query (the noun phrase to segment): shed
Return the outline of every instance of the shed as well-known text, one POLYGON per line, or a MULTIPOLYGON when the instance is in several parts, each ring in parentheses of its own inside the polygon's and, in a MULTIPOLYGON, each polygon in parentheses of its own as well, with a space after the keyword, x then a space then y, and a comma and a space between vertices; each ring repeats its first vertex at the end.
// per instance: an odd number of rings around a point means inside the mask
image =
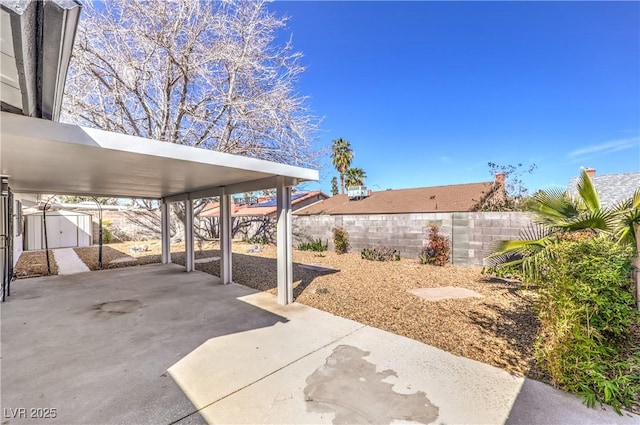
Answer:
MULTIPOLYGON (((74 211, 57 210, 55 211, 47 211, 46 216, 46 230, 48 245, 49 248, 85 247, 92 245, 92 215, 74 211)), ((31 214, 25 215, 25 225, 24 250, 30 250, 45 249, 45 235, 43 223, 43 212, 39 211, 31 214)))

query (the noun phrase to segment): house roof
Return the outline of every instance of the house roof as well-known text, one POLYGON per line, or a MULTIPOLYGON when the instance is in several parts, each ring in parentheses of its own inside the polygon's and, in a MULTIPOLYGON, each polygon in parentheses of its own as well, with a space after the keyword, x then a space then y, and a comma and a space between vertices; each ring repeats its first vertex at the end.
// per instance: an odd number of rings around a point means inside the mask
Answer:
MULTIPOLYGON (((629 199, 633 195, 636 190, 640 189, 640 171, 633 173, 624 173, 596 175, 590 177, 593 184, 600 197, 601 205, 605 207, 611 207, 622 201, 629 199)), ((568 190, 572 195, 577 195, 577 188, 578 176, 571 179, 568 190)))
MULTIPOLYGON (((266 216, 275 213, 277 210, 277 204, 275 199, 268 199, 270 200, 258 204, 249 206, 245 205, 233 205, 232 216, 266 216)), ((300 203, 316 196, 327 198, 328 196, 321 191, 314 191, 310 192, 300 192, 293 194, 291 203, 293 208, 300 203)), ((215 217, 219 216, 219 203, 215 202, 206 206, 200 214, 201 217, 215 217)))
POLYGON ((460 212, 476 210, 480 201, 489 195, 494 186, 494 182, 475 183, 428 187, 371 192, 369 197, 358 200, 349 200, 348 195, 337 195, 294 212, 297 215, 310 215, 327 214, 331 215, 352 214, 386 214, 409 213, 448 212, 460 212))
POLYGON ((0 81, 1 110, 33 117, 57 121, 60 113, 67 71, 80 14, 81 4, 75 0, 55 0, 45 1, 3 0, 0 6, 0 32, 2 60, 2 73, 0 81))
POLYGON ((224 186, 226 194, 231 194, 277 187, 276 178, 283 177, 288 185, 294 185, 301 181, 318 179, 318 172, 314 170, 240 156, 67 124, 32 118, 1 111, 0 166, 0 175, 8 176, 11 189, 17 193, 47 193, 160 199, 165 198, 170 201, 216 196, 224 186))

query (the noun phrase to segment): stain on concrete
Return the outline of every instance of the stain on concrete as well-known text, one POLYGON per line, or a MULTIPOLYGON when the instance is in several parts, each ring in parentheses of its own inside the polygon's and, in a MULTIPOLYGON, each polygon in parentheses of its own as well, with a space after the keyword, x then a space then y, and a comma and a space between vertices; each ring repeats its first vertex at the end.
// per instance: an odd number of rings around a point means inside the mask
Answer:
POLYGON ((393 384, 382 381, 390 376, 398 376, 392 369, 376 373, 376 366, 363 358, 371 354, 353 346, 341 345, 336 348, 323 365, 307 378, 304 392, 308 411, 316 413, 335 413, 333 425, 366 423, 381 424, 389 424, 393 421, 402 420, 425 424, 433 423, 439 415, 439 408, 431 403, 424 392, 420 391, 413 394, 401 394, 393 391, 393 384))
POLYGON ((116 316, 134 312, 143 305, 139 300, 120 300, 118 301, 114 301, 96 304, 91 307, 91 310, 96 312, 99 316, 116 316))

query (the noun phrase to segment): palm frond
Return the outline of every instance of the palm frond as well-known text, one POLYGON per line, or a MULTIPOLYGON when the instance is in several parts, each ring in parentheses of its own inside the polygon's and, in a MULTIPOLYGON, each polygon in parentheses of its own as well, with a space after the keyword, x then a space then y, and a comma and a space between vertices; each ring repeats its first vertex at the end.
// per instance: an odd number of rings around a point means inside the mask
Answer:
POLYGON ((600 209, 598 210, 585 212, 576 217, 574 217, 563 222, 556 223, 555 229, 562 231, 575 232, 585 230, 592 230, 612 233, 616 219, 616 214, 606 209, 600 209))
POLYGON ((601 206, 599 196, 591 179, 585 169, 582 169, 580 178, 577 184, 577 189, 581 200, 589 211, 596 211, 600 210, 601 206))
POLYGON ((538 192, 534 197, 534 201, 531 206, 531 210, 536 214, 534 221, 544 225, 552 225, 559 221, 562 221, 579 215, 581 211, 580 206, 577 201, 573 198, 563 188, 552 188, 538 192))
POLYGON ((637 240, 636 242, 638 228, 640 225, 640 189, 637 189, 631 197, 625 200, 618 202, 612 209, 616 219, 615 226, 615 233, 618 243, 631 246, 637 251, 637 240))

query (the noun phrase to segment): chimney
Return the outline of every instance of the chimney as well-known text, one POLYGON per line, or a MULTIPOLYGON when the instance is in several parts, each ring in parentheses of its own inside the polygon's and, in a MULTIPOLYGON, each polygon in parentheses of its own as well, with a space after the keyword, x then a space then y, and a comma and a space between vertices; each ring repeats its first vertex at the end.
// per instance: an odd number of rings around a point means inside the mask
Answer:
POLYGON ((507 197, 505 185, 505 173, 499 172, 494 174, 494 187, 495 191, 489 200, 490 203, 495 204, 500 204, 506 201, 507 197))
POLYGON ((595 176, 596 172, 596 169, 594 168, 585 168, 584 170, 590 178, 595 176))

